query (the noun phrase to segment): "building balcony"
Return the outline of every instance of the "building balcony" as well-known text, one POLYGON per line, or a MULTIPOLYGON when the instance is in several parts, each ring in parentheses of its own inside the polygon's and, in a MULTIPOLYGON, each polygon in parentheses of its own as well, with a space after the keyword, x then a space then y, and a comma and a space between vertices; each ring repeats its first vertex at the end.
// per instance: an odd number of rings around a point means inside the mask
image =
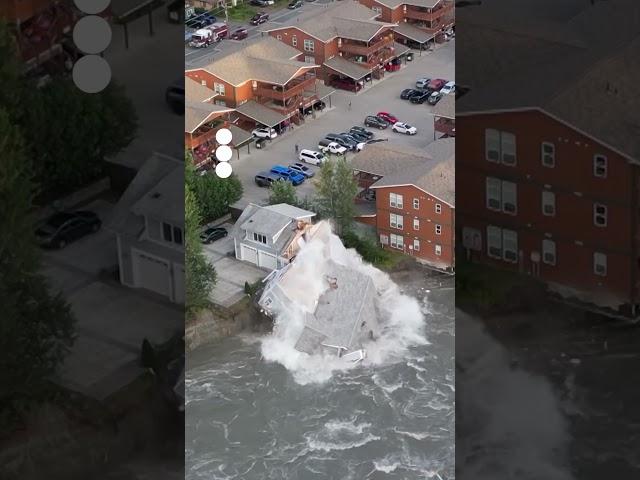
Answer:
POLYGON ((194 150, 205 145, 214 145, 215 139, 215 134, 225 123, 222 119, 217 119, 210 123, 202 126, 192 133, 187 133, 185 136, 185 146, 191 150, 194 150))
POLYGON ((357 42, 349 40, 342 40, 338 50, 344 53, 367 57, 386 47, 392 46, 394 42, 393 34, 388 34, 380 39, 368 43, 362 42, 357 42))
POLYGON ((432 9, 413 7, 407 6, 403 13, 405 18, 406 18, 428 22, 433 22, 452 12, 454 7, 453 2, 445 2, 441 7, 432 9))
POLYGON ((275 85, 259 84, 257 86, 253 91, 255 96, 261 98, 266 98, 279 101, 284 102, 298 95, 300 95, 306 90, 313 89, 316 79, 315 75, 308 74, 292 80, 286 85, 284 87, 275 85))

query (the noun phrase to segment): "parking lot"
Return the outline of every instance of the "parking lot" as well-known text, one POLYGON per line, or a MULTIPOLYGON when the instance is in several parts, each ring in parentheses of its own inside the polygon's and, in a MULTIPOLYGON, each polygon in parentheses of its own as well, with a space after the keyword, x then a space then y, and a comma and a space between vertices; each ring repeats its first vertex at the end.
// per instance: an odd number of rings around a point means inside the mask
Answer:
MULTIPOLYGON (((244 148, 241 153, 241 158, 232 160, 233 170, 239 177, 244 187, 244 195, 239 205, 243 207, 250 203, 266 204, 270 190, 256 186, 253 176, 260 171, 268 170, 275 164, 287 165, 298 160, 295 151, 295 147, 317 150, 319 140, 329 133, 340 133, 348 130, 353 125, 363 125, 365 116, 384 111, 394 114, 400 120, 416 127, 419 131, 415 136, 409 136, 393 132, 390 128, 385 130, 369 129, 374 132, 376 138, 386 138, 391 142, 418 148, 422 148, 434 140, 432 109, 428 104, 416 105, 400 98, 400 93, 403 89, 413 87, 417 78, 424 76, 453 80, 455 76, 454 54, 455 40, 438 47, 435 51, 430 53, 414 54, 414 59, 398 72, 388 73, 384 79, 356 94, 339 90, 332 95, 331 103, 332 107, 318 115, 316 119, 311 119, 267 143, 265 148, 258 150, 253 147, 249 156, 244 148)), ((313 180, 296 187, 299 198, 312 195, 314 191, 313 180)), ((348 153, 347 159, 352 157, 354 153, 348 153)))

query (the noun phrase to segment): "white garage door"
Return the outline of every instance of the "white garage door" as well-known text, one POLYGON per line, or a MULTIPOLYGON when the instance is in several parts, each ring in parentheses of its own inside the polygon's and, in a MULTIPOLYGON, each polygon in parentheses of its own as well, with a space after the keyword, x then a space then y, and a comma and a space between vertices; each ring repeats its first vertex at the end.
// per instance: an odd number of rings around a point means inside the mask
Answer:
POLYGON ((136 252, 134 258, 134 264, 135 286, 144 288, 168 297, 171 295, 169 267, 169 263, 143 253, 136 252))
POLYGON ((273 270, 277 268, 277 261, 276 256, 260 251, 259 254, 259 266, 265 268, 269 268, 267 269, 273 270))
POLYGON ((257 265, 258 264, 257 253, 257 249, 249 247, 242 245, 241 248, 241 252, 242 260, 244 260, 253 263, 257 265))
POLYGON ((180 304, 184 304, 185 300, 185 270, 184 265, 174 264, 174 301, 180 304))

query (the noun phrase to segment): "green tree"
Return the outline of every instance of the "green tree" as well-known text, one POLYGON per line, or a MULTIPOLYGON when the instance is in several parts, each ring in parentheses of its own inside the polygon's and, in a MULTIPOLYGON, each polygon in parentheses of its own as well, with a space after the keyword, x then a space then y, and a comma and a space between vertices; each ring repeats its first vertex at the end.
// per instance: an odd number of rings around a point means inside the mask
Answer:
POLYGON ((295 188, 291 182, 281 179, 279 179, 271 184, 269 198, 269 204, 272 205, 283 203, 295 206, 297 206, 299 203, 295 188))
POLYGON ((23 88, 23 82, 20 78, 20 67, 16 45, 15 36, 5 21, 0 20, 0 84, 2 87, 0 90, 0 105, 7 109, 8 113, 13 116, 18 113, 18 108, 20 104, 20 99, 23 88))
POLYGON ((0 410, 0 430, 9 427, 34 402, 41 399, 46 392, 47 379, 54 374, 72 345, 74 338, 74 319, 68 305, 59 294, 50 294, 45 278, 40 273, 40 258, 34 235, 34 222, 31 214, 34 188, 31 177, 31 168, 18 130, 12 123, 7 112, 0 108, 0 211, 0 304, 2 308, 2 320, 0 324, 0 403, 6 407, 0 410))
POLYGON ((198 310, 207 307, 209 303, 208 296, 216 281, 216 273, 214 268, 207 260, 203 252, 199 237, 201 226, 201 219, 196 198, 189 184, 185 184, 185 211, 186 269, 186 305, 187 311, 190 316, 198 310))
POLYGON ((354 201, 358 188, 352 169, 344 157, 333 161, 324 163, 321 168, 316 182, 317 192, 315 203, 319 215, 332 220, 336 229, 336 233, 340 235, 350 230, 355 212, 354 201))

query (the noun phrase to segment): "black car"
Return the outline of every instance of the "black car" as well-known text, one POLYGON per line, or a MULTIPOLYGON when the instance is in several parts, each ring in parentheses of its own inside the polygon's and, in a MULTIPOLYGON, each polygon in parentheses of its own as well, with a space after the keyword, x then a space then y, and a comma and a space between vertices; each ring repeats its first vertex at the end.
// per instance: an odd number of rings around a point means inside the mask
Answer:
POLYGON ((186 26, 190 28, 196 29, 200 29, 213 24, 216 23, 217 19, 216 17, 208 13, 204 13, 195 17, 191 19, 186 22, 186 26))
POLYGON ((303 4, 302 0, 294 0, 290 2, 288 6, 289 9, 295 9, 300 8, 303 4))
POLYGON ((425 91, 427 92, 420 94, 422 95, 417 95, 413 97, 411 97, 410 102, 416 104, 422 104, 428 99, 432 92, 430 91, 425 91))
POLYGON ((266 0, 251 0, 250 3, 252 5, 264 7, 269 6, 269 2, 266 0))
POLYGON ((348 131, 350 132, 345 132, 340 135, 348 135, 353 138, 358 142, 365 142, 369 140, 369 137, 363 134, 356 131, 348 131))
POLYGON ((367 140, 368 140, 374 137, 374 133, 362 127, 358 126, 352 126, 350 130, 351 133, 357 133, 360 135, 365 136, 367 140))
POLYGON ((422 93, 421 91, 414 89, 406 89, 401 92, 400 98, 405 100, 408 99, 417 92, 422 93))
POLYGON ((165 95, 165 99, 167 103, 173 111, 177 114, 184 114, 185 108, 185 86, 184 77, 176 81, 169 86, 166 91, 165 95))
POLYGON ((324 110, 324 109, 326 106, 325 102, 321 101, 319 101, 313 104, 313 109, 317 111, 319 111, 324 110))
POLYGON ((357 147, 357 142, 344 136, 338 134, 330 133, 325 136, 325 138, 331 141, 335 142, 349 150, 355 150, 357 147))
POLYGON ((266 22, 269 20, 269 16, 267 13, 263 12, 259 12, 251 18, 250 23, 253 25, 258 25, 266 22))
POLYGON ((222 227, 210 227, 201 232, 200 237, 201 243, 205 244, 209 244, 215 241, 225 237, 228 235, 228 231, 222 227))
POLYGON ((89 211, 76 211, 74 212, 60 212, 53 215, 41 226, 37 229, 35 233, 38 243, 45 248, 62 248, 72 242, 89 234, 97 232, 101 227, 102 223, 98 216, 93 212, 89 211))
POLYGON ((386 121, 379 117, 375 116, 368 116, 365 118, 364 125, 366 126, 373 127, 381 129, 385 129, 390 125, 386 121))

